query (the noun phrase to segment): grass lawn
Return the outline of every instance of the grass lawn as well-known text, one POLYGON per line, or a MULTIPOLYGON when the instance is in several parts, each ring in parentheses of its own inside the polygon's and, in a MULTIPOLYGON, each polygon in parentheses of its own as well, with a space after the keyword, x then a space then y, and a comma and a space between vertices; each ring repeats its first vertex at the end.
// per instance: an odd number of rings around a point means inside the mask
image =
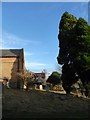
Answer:
POLYGON ((8 89, 4 87, 3 88, 2 105, 2 114, 3 118, 37 118, 87 118, 89 117, 89 113, 90 99, 83 98, 79 98, 75 96, 63 94, 53 93, 45 91, 43 91, 31 90, 27 92, 23 90, 12 89, 8 89))

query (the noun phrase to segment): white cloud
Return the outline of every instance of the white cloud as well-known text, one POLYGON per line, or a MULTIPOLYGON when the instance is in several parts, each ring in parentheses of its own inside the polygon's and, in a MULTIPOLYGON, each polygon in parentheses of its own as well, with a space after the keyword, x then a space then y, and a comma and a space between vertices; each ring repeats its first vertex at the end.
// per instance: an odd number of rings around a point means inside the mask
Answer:
POLYGON ((18 36, 11 33, 3 32, 2 38, 3 40, 3 48, 11 48, 12 47, 13 48, 24 47, 30 44, 30 45, 33 44, 37 44, 40 42, 38 41, 30 40, 24 39, 18 36))
POLYGON ((37 71, 42 71, 46 66, 46 64, 38 62, 33 62, 25 61, 26 70, 27 69, 28 69, 34 72, 37 71))
POLYGON ((30 68, 35 67, 43 67, 47 65, 43 63, 33 62, 26 62, 26 67, 32 67, 30 68))
POLYGON ((26 52, 25 50, 24 55, 26 56, 30 56, 34 54, 30 52, 26 52))
POLYGON ((26 64, 26 69, 28 69, 33 72, 42 72, 44 68, 45 70, 47 66, 48 65, 43 63, 37 62, 27 62, 26 60, 25 64, 26 62, 25 66, 26 64))
POLYGON ((2 37, 0 35, 0 49, 2 49, 2 37))

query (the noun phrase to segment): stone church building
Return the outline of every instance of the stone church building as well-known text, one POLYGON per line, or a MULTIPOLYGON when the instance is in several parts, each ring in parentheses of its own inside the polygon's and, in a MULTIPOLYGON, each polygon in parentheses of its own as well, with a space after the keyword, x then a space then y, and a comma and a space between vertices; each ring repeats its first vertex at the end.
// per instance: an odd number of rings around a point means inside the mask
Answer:
POLYGON ((13 82, 16 78, 17 73, 21 73, 19 72, 23 73, 25 69, 24 56, 24 50, 22 49, 4 49, 0 50, 0 77, 1 79, 6 78, 8 78, 8 80, 13 80, 13 82))

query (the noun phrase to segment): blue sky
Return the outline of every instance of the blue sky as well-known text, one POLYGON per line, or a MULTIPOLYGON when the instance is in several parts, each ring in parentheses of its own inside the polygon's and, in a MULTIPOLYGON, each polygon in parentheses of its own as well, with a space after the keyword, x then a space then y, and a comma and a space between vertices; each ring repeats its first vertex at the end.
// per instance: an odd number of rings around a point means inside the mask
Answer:
POLYGON ((48 73, 49 72, 50 72, 58 70, 58 67, 57 58, 59 50, 58 45, 58 31, 59 24, 62 14, 66 11, 72 14, 78 18, 81 17, 88 21, 88 3, 86 2, 71 2, 73 3, 67 2, 33 2, 18 2, 12 3, 8 2, 6 3, 2 3, 2 33, 3 42, 2 40, 3 46, 1 47, 6 48, 13 48, 17 49, 24 48, 25 54, 25 60, 26 68, 34 72, 40 72, 44 69, 46 69, 48 73))

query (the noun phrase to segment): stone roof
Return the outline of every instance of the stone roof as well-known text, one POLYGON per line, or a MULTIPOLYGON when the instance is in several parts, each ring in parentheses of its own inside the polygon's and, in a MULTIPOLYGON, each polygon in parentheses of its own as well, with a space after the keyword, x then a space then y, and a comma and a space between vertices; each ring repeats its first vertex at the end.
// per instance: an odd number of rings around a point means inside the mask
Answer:
POLYGON ((36 77, 45 78, 45 73, 41 72, 43 73, 35 73, 36 77))
POLYGON ((34 83, 35 84, 44 84, 42 85, 46 84, 46 80, 42 78, 37 78, 34 83))
POLYGON ((14 56, 12 57, 20 56, 20 55, 23 51, 23 49, 0 49, 0 57, 7 57, 7 56, 11 57, 14 56))

